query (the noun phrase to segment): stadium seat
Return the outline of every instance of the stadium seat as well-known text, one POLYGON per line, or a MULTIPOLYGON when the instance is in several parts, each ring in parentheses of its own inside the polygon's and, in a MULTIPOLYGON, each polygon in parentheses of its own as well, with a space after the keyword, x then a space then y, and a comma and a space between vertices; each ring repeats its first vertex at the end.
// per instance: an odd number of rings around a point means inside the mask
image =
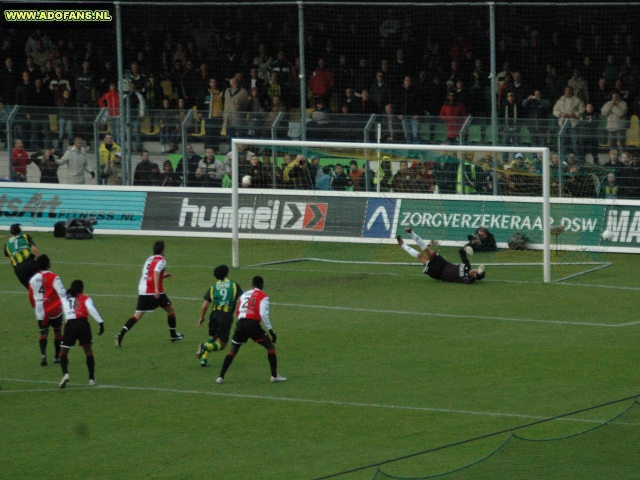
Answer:
POLYGON ((626 147, 636 147, 640 146, 640 122, 638 116, 632 115, 630 121, 630 127, 626 135, 626 147))
POLYGON ((431 138, 430 123, 426 122, 421 122, 420 126, 419 135, 420 139, 425 143, 429 143, 431 138))
POLYGON ((482 143, 482 126, 480 125, 471 125, 468 132, 468 137, 467 142, 470 144, 478 144, 482 143))
POLYGON ((438 144, 441 143, 447 142, 447 138, 446 125, 443 123, 436 123, 436 125, 434 137, 434 143, 438 144))
POLYGON ((50 131, 53 132, 58 132, 59 127, 58 126, 57 115, 53 114, 51 114, 49 115, 50 125, 50 131))
POLYGON ((156 135, 160 132, 160 127, 156 125, 154 125, 152 129, 151 120, 149 117, 145 117, 143 120, 140 130, 142 134, 149 135, 156 135))
POLYGON ((202 119, 200 122, 200 128, 198 132, 192 133, 189 134, 190 137, 202 137, 204 136, 206 132, 205 123, 205 119, 202 119))

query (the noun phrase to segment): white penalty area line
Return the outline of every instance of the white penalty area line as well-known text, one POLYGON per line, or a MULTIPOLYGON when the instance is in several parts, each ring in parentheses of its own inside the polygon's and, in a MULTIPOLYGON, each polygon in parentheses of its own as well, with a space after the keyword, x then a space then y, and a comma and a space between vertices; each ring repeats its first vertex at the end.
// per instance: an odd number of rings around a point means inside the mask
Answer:
MULTIPOLYGON (((214 396, 252 400, 264 400, 276 402, 301 403, 320 405, 327 405, 343 407, 369 408, 391 410, 416 411, 434 413, 440 413, 464 415, 515 418, 538 420, 550 420, 552 417, 534 415, 476 411, 441 408, 405 406, 336 401, 259 395, 238 394, 210 391, 188 390, 154 387, 136 387, 100 384, 90 387, 75 385, 70 381, 66 386, 74 388, 64 388, 65 392, 105 389, 165 393, 172 394, 214 396)), ((1 382, 10 382, 31 383, 49 385, 58 383, 52 381, 0 378, 1 382)), ((560 418, 556 420, 583 423, 602 424, 610 419, 599 420, 560 418)), ((47 389, 37 390, 21 390, 15 392, 58 391, 62 389, 47 389)), ((0 390, 0 395, 12 392, 12 390, 0 390)), ((218 388, 226 388, 222 386, 218 388)))
MULTIPOLYGON (((496 321, 501 322, 530 323, 585 326, 608 328, 615 328, 631 326, 640 324, 640 320, 636 321, 618 324, 612 324, 539 319, 535 319, 511 317, 498 317, 482 315, 474 315, 452 314, 429 312, 400 311, 381 309, 370 309, 350 307, 327 306, 322 305, 295 304, 275 302, 270 303, 274 306, 296 308, 347 311, 375 314, 408 315, 439 318, 443 318, 496 321)), ((133 295, 105 294, 91 294, 91 296, 98 297, 127 298, 137 298, 133 295)), ((170 297, 178 300, 197 301, 202 301, 201 297, 186 297, 172 296, 170 297)), ((12 291, 5 291, 0 293, 5 294, 24 294, 24 292, 12 291)))

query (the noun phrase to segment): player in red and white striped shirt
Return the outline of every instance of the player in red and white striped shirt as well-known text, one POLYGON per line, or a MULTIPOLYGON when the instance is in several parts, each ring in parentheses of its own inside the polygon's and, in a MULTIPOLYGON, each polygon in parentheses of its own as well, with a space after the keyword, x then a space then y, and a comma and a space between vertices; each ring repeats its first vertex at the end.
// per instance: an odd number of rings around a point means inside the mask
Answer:
POLYGON ((184 335, 180 333, 176 333, 176 318, 174 306, 164 291, 163 282, 164 278, 171 278, 171 274, 165 272, 167 263, 164 257, 165 249, 165 243, 162 241, 156 241, 153 247, 153 251, 154 255, 148 258, 143 266, 142 273, 138 287, 139 293, 137 307, 134 315, 129 318, 115 339, 115 346, 120 348, 124 336, 142 317, 147 312, 153 312, 159 307, 163 308, 167 313, 167 317, 170 333, 171 341, 174 342, 184 339, 184 335))
POLYGON ((50 258, 46 255, 40 255, 36 260, 40 271, 29 279, 29 300, 35 312, 40 332, 39 343, 41 354, 41 366, 48 366, 46 352, 48 341, 49 326, 54 330, 55 363, 60 363, 60 346, 62 338, 62 316, 63 312, 61 301, 66 295, 66 291, 58 275, 50 271, 50 258))
POLYGON ((220 374, 216 382, 220 384, 224 382, 224 376, 242 345, 250 339, 266 348, 271 371, 271 382, 282 382, 288 379, 277 374, 277 359, 275 345, 277 338, 270 321, 269 310, 270 305, 269 298, 263 291, 264 281, 262 277, 254 276, 252 283, 252 289, 242 294, 238 302, 237 311, 238 319, 232 341, 232 348, 225 358, 220 374), (261 328, 260 322, 263 322, 271 337, 261 328))
POLYGON ((95 361, 92 349, 92 333, 88 318, 90 314, 99 325, 99 335, 104 334, 104 322, 95 307, 91 298, 84 294, 84 283, 80 280, 74 280, 65 297, 62 301, 66 322, 61 347, 61 365, 63 376, 59 386, 64 389, 71 378, 68 372, 68 352, 78 341, 80 346, 84 348, 89 376, 89 385, 95 386, 95 361))

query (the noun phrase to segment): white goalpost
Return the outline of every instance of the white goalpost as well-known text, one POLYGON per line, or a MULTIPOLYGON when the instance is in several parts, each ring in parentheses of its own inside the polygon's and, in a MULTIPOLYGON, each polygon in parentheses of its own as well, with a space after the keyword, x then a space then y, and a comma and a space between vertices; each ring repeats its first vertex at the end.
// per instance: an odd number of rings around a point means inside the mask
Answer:
MULTIPOLYGON (((232 238, 232 263, 235 268, 240 267, 240 192, 239 177, 235 172, 239 172, 239 152, 238 145, 244 145, 249 149, 253 146, 278 150, 278 146, 282 149, 296 148, 301 150, 326 149, 354 150, 380 152, 376 155, 378 170, 380 166, 380 159, 385 151, 394 151, 403 150, 417 154, 431 152, 431 154, 447 150, 463 153, 519 154, 542 154, 542 196, 533 201, 539 200, 542 213, 542 223, 543 279, 546 284, 551 282, 551 233, 550 166, 550 150, 545 147, 510 147, 460 146, 389 144, 337 142, 246 139, 235 138, 231 141, 232 163, 232 201, 231 216, 232 238)), ((459 200, 464 195, 438 194, 428 193, 423 197, 447 199, 455 198, 459 200)), ((383 194, 372 192, 365 194, 369 198, 387 198, 394 195, 389 193, 383 194)), ((258 195, 277 192, 278 190, 253 190, 251 193, 258 195)), ((335 239, 321 238, 320 241, 341 241, 335 239)), ((252 233, 249 238, 261 238, 252 233)), ((306 191, 309 195, 313 195, 313 191, 306 191)), ((302 195, 305 191, 295 192, 302 195)), ((254 208, 252 215, 257 215, 254 208)), ((342 192, 331 192, 338 195, 342 192)), ((282 237, 283 241, 290 238, 282 237)), ((269 238, 266 234, 263 238, 269 238)))

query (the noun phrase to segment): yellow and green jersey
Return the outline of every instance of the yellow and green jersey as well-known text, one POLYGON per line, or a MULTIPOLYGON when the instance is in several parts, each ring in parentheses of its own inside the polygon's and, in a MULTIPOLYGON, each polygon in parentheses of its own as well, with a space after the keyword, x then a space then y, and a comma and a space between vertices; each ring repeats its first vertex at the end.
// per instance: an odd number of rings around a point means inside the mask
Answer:
POLYGON ((212 285, 205 295, 204 299, 212 303, 212 309, 227 312, 234 312, 237 300, 243 292, 237 283, 228 279, 219 280, 212 285))
POLYGON ((14 267, 22 263, 29 258, 35 258, 35 255, 30 247, 36 244, 28 234, 22 233, 21 234, 11 237, 7 242, 5 246, 5 256, 9 257, 10 261, 14 267))

